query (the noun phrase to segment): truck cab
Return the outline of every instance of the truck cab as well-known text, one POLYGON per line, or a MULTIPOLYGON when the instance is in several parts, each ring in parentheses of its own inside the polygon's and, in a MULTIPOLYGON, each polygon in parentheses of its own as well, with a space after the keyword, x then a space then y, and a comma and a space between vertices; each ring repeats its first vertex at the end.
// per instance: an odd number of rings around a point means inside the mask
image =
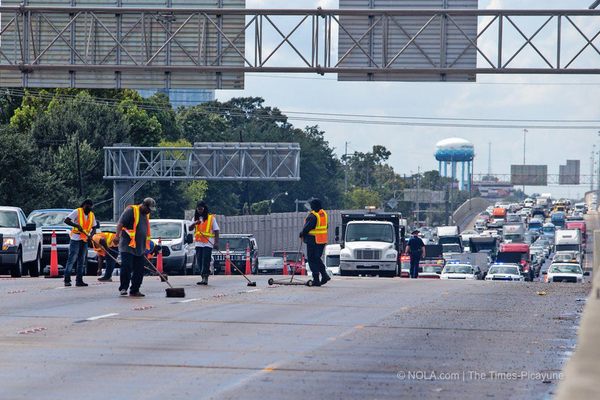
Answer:
POLYGON ((24 274, 28 274, 33 277, 38 277, 42 268, 42 231, 36 224, 27 222, 25 215, 21 209, 17 207, 0 207, 0 243, 2 243, 0 250, 0 273, 4 273, 9 270, 12 277, 20 277, 24 274))
MULTIPOLYGON (((225 269, 225 256, 227 244, 229 246, 230 260, 239 268, 244 269, 246 257, 246 249, 249 248, 250 250, 251 268, 254 274, 257 272, 258 264, 258 245, 255 236, 251 234, 220 234, 220 252, 213 252, 214 264, 214 274, 224 273, 225 269)), ((232 274, 238 273, 236 269, 232 268, 232 274)))
POLYGON ((65 267, 67 262, 70 240, 70 233, 72 228, 64 223, 65 219, 74 209, 38 209, 31 212, 28 217, 28 223, 34 223, 41 229, 43 236, 43 250, 42 265, 46 266, 50 264, 50 254, 52 237, 52 233, 55 232, 56 236, 58 263, 60 266, 65 267))
POLYGON ((394 213, 372 212, 350 212, 342 214, 342 239, 340 255, 340 276, 376 275, 383 277, 395 277, 398 273, 398 263, 401 250, 401 243, 400 214, 394 213))
POLYGON ((530 245, 523 243, 509 243, 505 244, 502 244, 496 258, 496 262, 505 263, 513 263, 521 265, 521 272, 526 281, 531 281, 535 278, 536 272, 531 268, 530 245))
POLYGON ((509 225, 504 225, 502 232, 502 238, 505 243, 520 243, 524 242, 525 228, 523 224, 511 224, 509 225))

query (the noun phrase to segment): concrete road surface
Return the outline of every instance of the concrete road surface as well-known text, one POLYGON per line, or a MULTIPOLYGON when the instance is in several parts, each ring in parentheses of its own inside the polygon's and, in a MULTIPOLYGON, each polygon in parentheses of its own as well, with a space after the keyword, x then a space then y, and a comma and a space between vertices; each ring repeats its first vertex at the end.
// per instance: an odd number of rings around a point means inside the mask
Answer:
POLYGON ((90 284, 87 288, 63 288, 60 280, 29 278, 0 280, 0 399, 264 399, 485 399, 545 399, 553 392, 565 360, 574 346, 579 314, 590 285, 470 282, 369 278, 336 278, 322 288, 266 286, 266 277, 258 277, 258 288, 248 288, 240 277, 220 277, 211 279, 209 287, 196 287, 194 277, 170 277, 173 285, 186 288, 186 299, 173 299, 164 297, 164 285, 155 278, 147 278, 141 290, 147 294, 145 299, 122 298, 117 295, 118 283, 90 284))

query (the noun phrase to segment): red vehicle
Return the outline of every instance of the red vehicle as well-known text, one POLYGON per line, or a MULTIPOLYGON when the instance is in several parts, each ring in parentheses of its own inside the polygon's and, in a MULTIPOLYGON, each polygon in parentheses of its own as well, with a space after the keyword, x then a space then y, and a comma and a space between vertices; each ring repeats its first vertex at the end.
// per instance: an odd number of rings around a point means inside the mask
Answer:
POLYGON ((565 225, 565 229, 570 230, 572 230, 576 229, 580 230, 582 239, 582 243, 585 243, 587 238, 587 226, 585 221, 567 221, 565 225))
POLYGON ((288 270, 291 273, 293 270, 295 274, 301 275, 302 271, 302 266, 303 252, 291 251, 286 251, 283 250, 279 251, 274 251, 273 254, 274 257, 284 257, 284 252, 287 260, 288 270))
POLYGON ((513 263, 521 265, 521 272, 526 280, 532 281, 539 271, 533 271, 530 262, 530 245, 523 243, 505 243, 500 245, 500 251, 497 255, 496 260, 497 263, 513 263))
POLYGON ((400 276, 404 278, 408 278, 410 275, 410 255, 404 254, 403 253, 400 257, 401 272, 400 276))

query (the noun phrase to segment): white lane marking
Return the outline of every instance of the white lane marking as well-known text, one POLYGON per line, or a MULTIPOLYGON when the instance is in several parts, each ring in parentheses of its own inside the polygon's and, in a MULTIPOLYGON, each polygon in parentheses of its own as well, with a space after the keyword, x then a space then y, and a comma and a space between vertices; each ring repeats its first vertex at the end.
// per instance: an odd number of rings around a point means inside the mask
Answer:
POLYGON ((253 290, 249 290, 245 291, 245 293, 249 293, 261 291, 261 289, 251 289, 253 290))
POLYGON ((101 319, 110 317, 120 315, 117 313, 111 313, 107 314, 98 316, 91 317, 86 319, 86 321, 93 321, 101 319))
POLYGON ((200 300, 201 299, 196 298, 192 298, 192 299, 183 300, 178 302, 179 303, 188 303, 200 300))

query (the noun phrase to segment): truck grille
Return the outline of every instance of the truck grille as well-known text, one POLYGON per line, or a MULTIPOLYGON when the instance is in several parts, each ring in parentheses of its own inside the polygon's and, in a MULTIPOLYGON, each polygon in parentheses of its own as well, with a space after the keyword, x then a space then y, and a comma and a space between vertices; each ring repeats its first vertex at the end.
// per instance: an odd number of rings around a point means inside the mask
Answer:
POLYGON ((381 251, 377 250, 363 249, 358 249, 356 250, 355 251, 355 258, 358 260, 379 260, 381 257, 381 251))
POLYGON ((577 282, 577 278, 575 277, 554 277, 553 280, 553 282, 560 282, 571 283, 575 283, 577 282))
MULTIPOLYGON (((59 245, 64 244, 69 244, 70 242, 70 238, 68 234, 59 234, 57 233, 56 237, 58 246, 59 245)), ((43 244, 48 245, 52 244, 51 243, 52 235, 51 233, 43 233, 43 244)))

